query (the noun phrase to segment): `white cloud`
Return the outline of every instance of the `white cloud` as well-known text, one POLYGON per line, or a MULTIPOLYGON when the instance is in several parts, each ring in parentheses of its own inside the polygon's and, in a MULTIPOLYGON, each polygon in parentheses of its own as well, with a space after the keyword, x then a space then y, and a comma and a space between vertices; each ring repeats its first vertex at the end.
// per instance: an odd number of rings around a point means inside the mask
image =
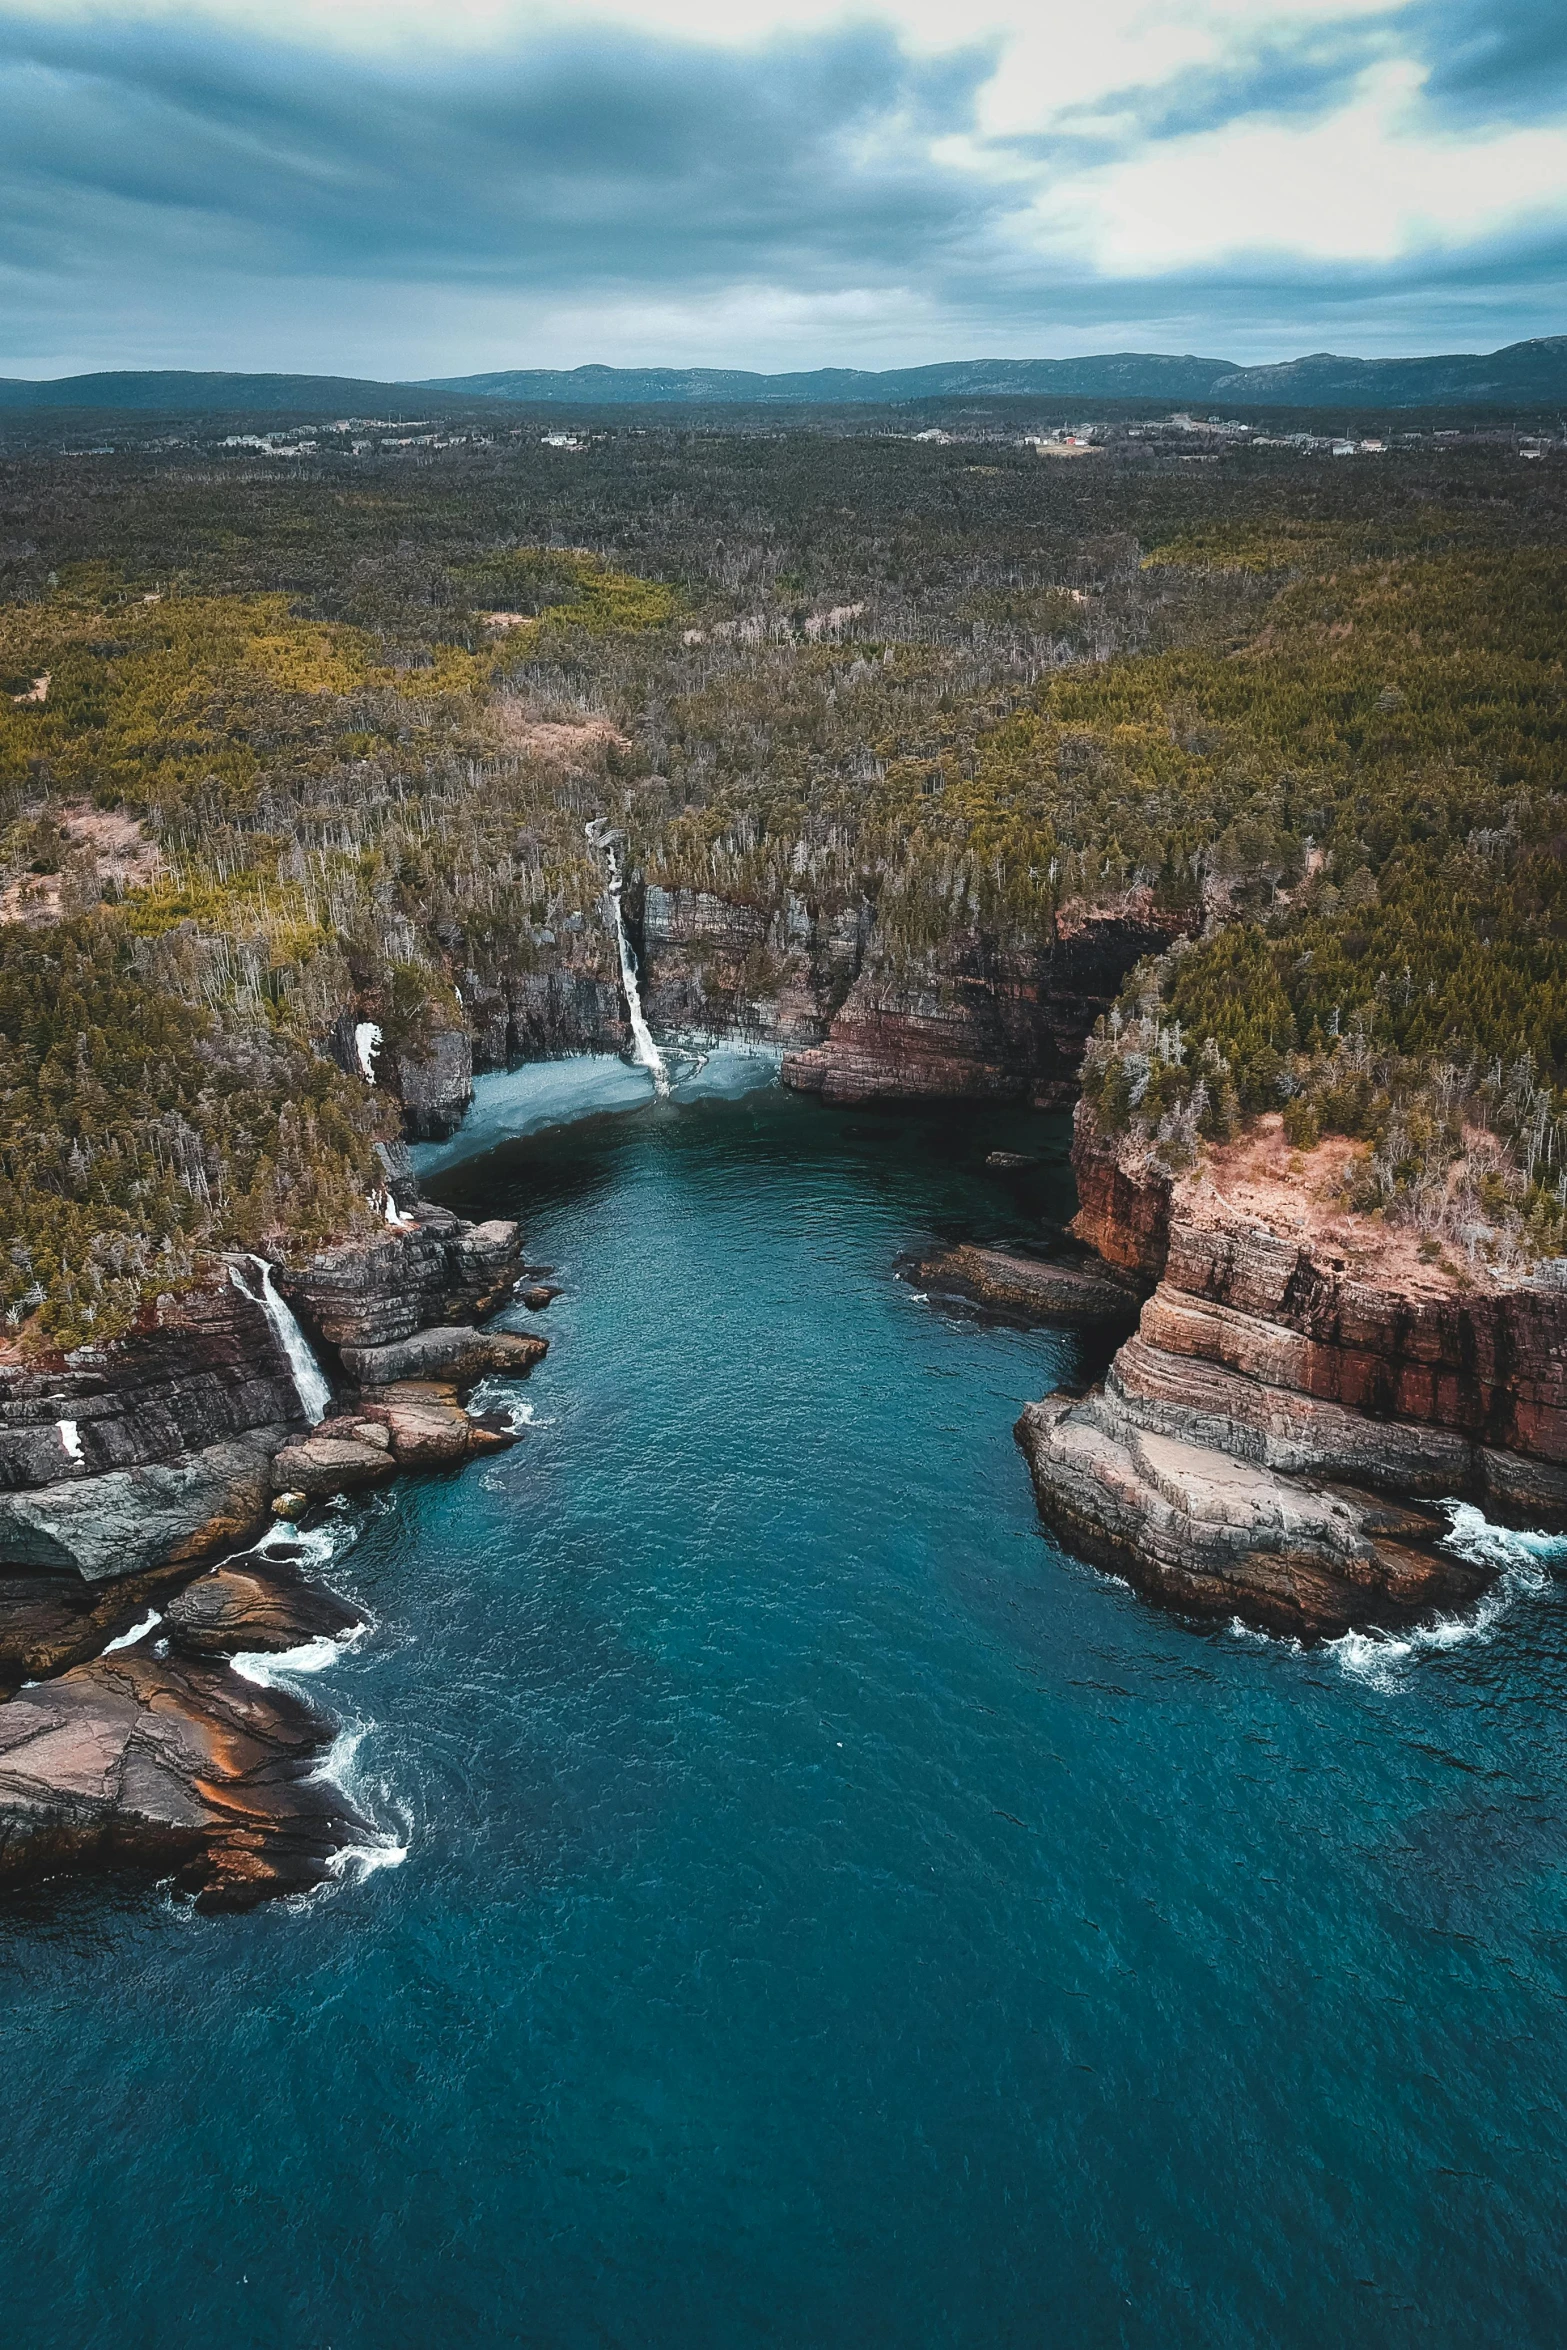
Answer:
POLYGON ((1374 71, 1350 104, 1307 126, 1245 121, 1183 139, 1173 139, 1041 191, 1033 221, 1044 243, 1086 251, 1097 268, 1122 275, 1173 271, 1247 252, 1269 251, 1317 260, 1382 263, 1424 248, 1484 239, 1529 216, 1567 210, 1567 132, 1553 127, 1462 138, 1441 137, 1422 125, 1413 104, 1422 80, 1417 67, 1396 63, 1374 71))
POLYGON ((1053 355, 1123 344, 1272 359, 1324 338, 1369 352, 1560 331, 1567 286, 1567 118, 1546 92, 1530 120, 1477 121, 1430 102, 1426 83, 1526 0, 801 0, 336 0, 83 0, 0 0, 0 367, 40 373, 53 361, 313 366, 402 375, 510 363, 889 364, 963 352, 1053 355))

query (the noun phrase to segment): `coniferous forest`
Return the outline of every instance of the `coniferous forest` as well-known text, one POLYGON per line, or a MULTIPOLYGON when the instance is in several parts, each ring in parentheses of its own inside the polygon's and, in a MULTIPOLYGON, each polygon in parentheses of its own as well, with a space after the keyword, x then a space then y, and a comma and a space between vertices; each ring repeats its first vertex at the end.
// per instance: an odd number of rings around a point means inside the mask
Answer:
MULTIPOLYGON (((1567 921, 1564 703, 1567 471, 1555 450, 1526 463, 1509 434, 1411 432, 1378 454, 1119 431, 1081 462, 1043 460, 1007 419, 932 442, 895 419, 667 425, 640 415, 564 449, 519 426, 438 446, 324 446, 286 460, 190 435, 67 454, 38 434, 0 461, 0 1305, 23 1350, 107 1340, 225 1244, 303 1247, 378 1219, 375 1144, 396 1132, 396 1106, 326 1042, 349 1013, 411 1050, 454 999, 542 968, 594 914, 603 881, 583 824, 607 815, 640 882, 707 892, 773 920, 794 900, 817 922, 863 913, 886 966, 976 931, 1009 947, 1047 937, 1061 909, 1140 902, 1179 916, 1189 937, 1136 973, 1090 1049, 1085 1083, 1103 1123, 1137 1131, 1173 1166, 1268 1110, 1302 1146, 1331 1131, 1355 1138, 1354 1203, 1513 1263, 1561 1255, 1567 1194, 1567 921)), ((773 979, 758 946, 735 1007, 773 979)))

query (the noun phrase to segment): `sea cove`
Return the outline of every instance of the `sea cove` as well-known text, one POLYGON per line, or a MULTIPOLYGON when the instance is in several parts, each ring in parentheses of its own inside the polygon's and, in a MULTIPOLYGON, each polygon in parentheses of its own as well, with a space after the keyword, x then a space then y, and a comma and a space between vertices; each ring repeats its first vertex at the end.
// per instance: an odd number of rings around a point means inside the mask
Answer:
POLYGON ((310 1569, 367 1612, 363 1635, 293 1661, 342 1727, 329 1761, 379 1838, 339 1885, 233 1919, 90 1879, 12 1898, 0 1927, 11 2053, 0 2306, 17 2343, 190 2345, 734 2344, 1450 2345, 1555 2339, 1562 2323, 1567 1634, 1547 1546, 1516 1547, 1496 1600, 1460 1635, 1318 1647, 1187 1626, 1065 1555, 1041 1529, 1011 1426, 1025 1402, 1101 1370, 1089 1340, 932 1300, 906 1270, 942 1247, 1028 1240, 1072 1211, 1066 1118, 950 1104, 844 1111, 780 1091, 769 1062, 722 1054, 664 1105, 617 1062, 552 1063, 487 1082, 455 1143, 420 1154, 422 1187, 469 1218, 514 1216, 560 1294, 540 1317, 552 1352, 511 1401, 527 1425, 514 1449, 329 1510, 310 1569))

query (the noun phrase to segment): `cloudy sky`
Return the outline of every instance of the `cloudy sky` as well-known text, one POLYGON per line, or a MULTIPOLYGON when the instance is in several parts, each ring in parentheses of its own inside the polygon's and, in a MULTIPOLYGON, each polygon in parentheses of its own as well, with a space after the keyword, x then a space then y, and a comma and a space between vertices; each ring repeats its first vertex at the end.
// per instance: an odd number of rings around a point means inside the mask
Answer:
POLYGON ((0 373, 37 376, 112 365, 292 368, 401 377, 586 360, 779 368, 1153 348, 1260 361, 1322 348, 1371 354, 1479 348, 1567 329, 1567 0, 828 0, 244 0, 0 0, 0 373))

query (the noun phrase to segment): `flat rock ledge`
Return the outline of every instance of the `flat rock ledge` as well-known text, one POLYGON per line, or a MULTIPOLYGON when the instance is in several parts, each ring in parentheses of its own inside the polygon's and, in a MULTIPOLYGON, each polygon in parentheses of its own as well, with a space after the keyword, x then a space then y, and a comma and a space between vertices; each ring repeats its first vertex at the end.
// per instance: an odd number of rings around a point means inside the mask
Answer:
POLYGON ((1437 1547, 1445 1527, 1433 1514, 1348 1485, 1311 1483, 1212 1447, 1137 1426, 1110 1393, 1098 1390, 1083 1400, 1057 1394, 1026 1407, 1014 1432, 1029 1465, 1041 1517, 1064 1545, 1186 1615, 1240 1621, 1264 1631, 1314 1641, 1367 1625, 1397 1626, 1473 1603, 1493 1575, 1437 1547))
POLYGON ((965 1243, 920 1265, 920 1277, 931 1284, 952 1286, 1012 1311, 1040 1321, 1102 1323, 1130 1329, 1137 1319, 1141 1300, 1137 1291, 1102 1274, 965 1243))
POLYGON ((547 1352, 547 1341, 530 1335, 461 1325, 426 1327, 403 1339, 377 1346, 344 1346, 340 1351, 344 1371, 364 1388, 382 1388, 408 1380, 447 1381, 459 1389, 469 1388, 490 1375, 526 1376, 547 1352))
POLYGON ((206 1556, 244 1542, 262 1520, 273 1487, 273 1460, 287 1433, 280 1425, 252 1430, 243 1437, 203 1447, 181 1458, 0 1494, 0 1557, 8 1566, 71 1570, 88 1581, 128 1576, 206 1556))

